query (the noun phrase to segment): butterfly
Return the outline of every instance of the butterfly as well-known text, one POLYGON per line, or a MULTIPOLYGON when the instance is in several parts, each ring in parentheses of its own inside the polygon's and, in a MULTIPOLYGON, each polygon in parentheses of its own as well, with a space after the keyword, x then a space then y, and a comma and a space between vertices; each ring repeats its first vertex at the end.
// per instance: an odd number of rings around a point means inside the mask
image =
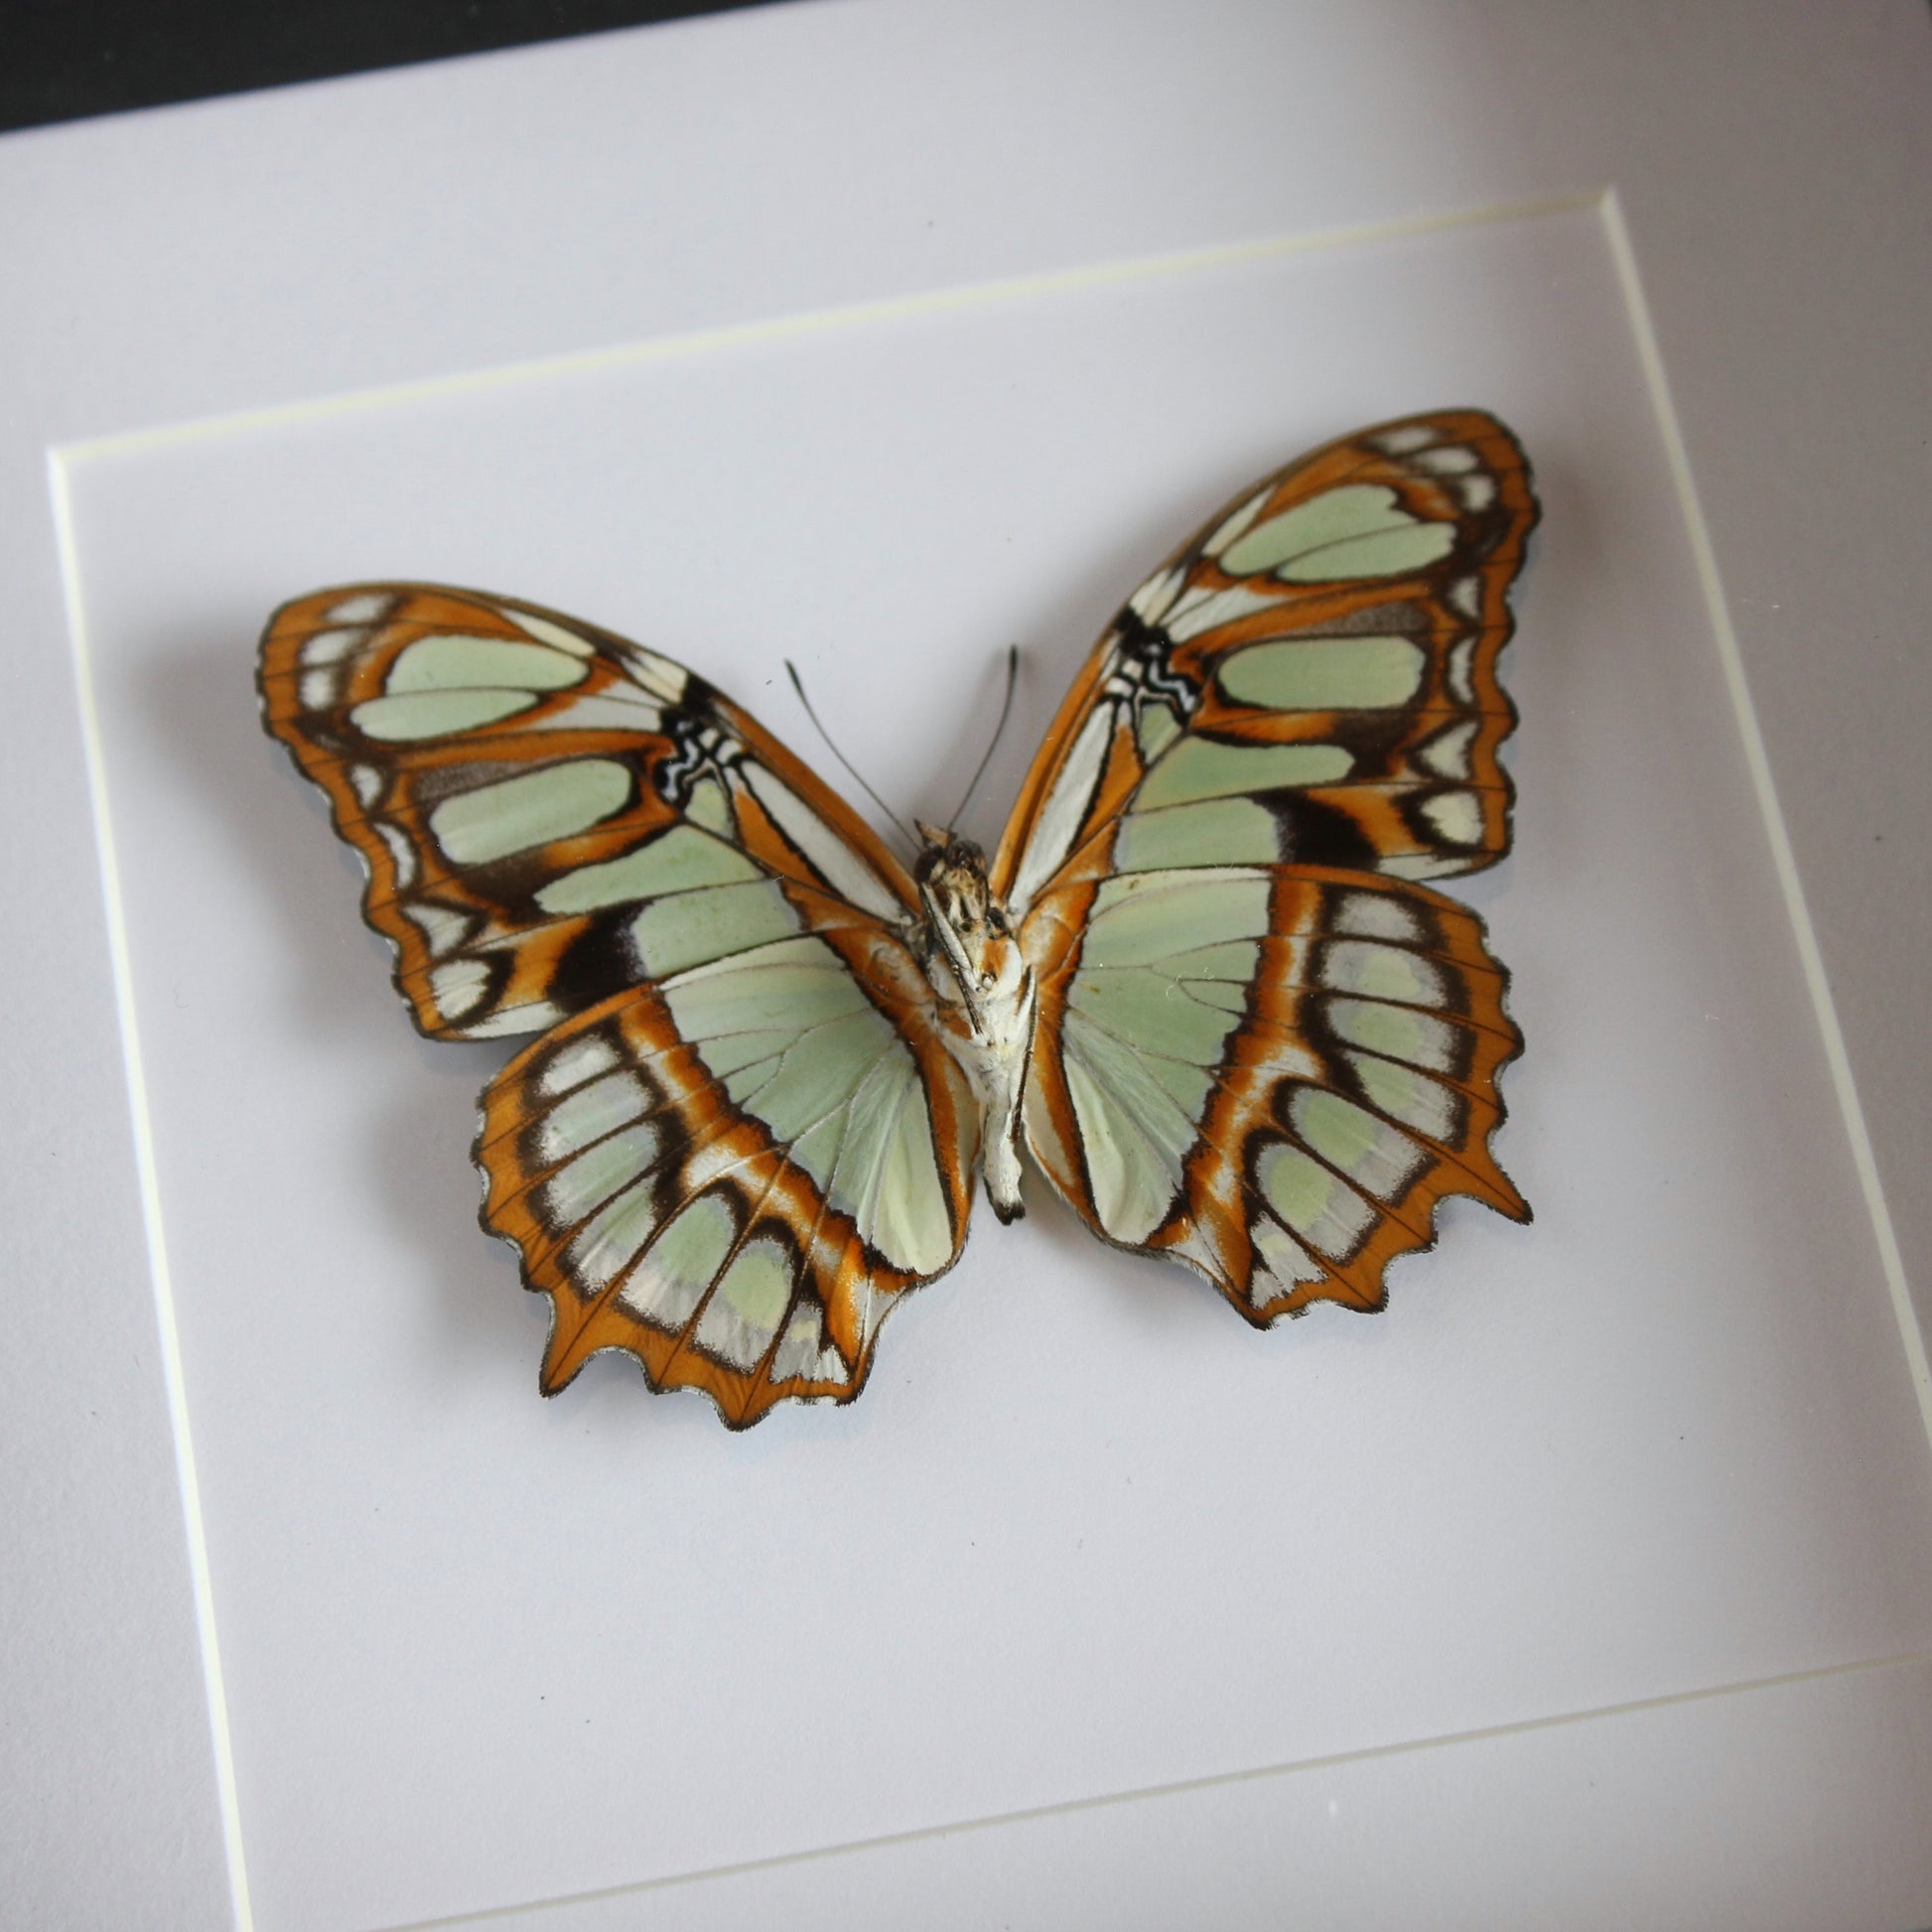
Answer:
POLYGON ((1513 624, 1506 601, 1538 512, 1520 446, 1491 415, 1456 409, 1398 420, 1325 445, 1244 491, 1143 582, 1100 637, 1036 754, 996 852, 929 825, 912 866, 749 714, 679 663, 605 630, 516 599, 405 582, 327 589, 283 606, 264 633, 259 679, 266 726, 330 797, 336 829, 366 861, 365 920, 395 946, 395 982, 422 1034, 447 1040, 534 1035, 485 1086, 474 1156, 486 1180, 482 1223, 519 1250, 523 1279, 553 1310, 539 1385, 554 1394, 600 1349, 629 1350, 652 1388, 697 1387, 740 1429, 784 1399, 851 1401, 866 1383, 884 1315, 960 1257, 976 1174, 1002 1221, 1022 1213, 1022 1149, 1103 1242, 1191 1265, 1258 1327, 1323 1301, 1375 1311, 1393 1258, 1433 1244, 1437 1203, 1462 1193, 1522 1221, 1530 1209, 1491 1156, 1500 1070, 1522 1046, 1478 914, 1423 882, 1486 869, 1509 850, 1511 784, 1496 756, 1516 717, 1496 669, 1513 624))

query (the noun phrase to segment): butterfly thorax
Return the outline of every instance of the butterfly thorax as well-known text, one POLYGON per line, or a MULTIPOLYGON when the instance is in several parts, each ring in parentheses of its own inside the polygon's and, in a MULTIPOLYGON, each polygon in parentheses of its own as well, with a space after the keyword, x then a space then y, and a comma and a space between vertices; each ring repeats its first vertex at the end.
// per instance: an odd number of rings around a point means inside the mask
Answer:
POLYGON ((977 844, 921 823, 918 828, 926 843, 913 869, 926 918, 919 937, 922 962, 938 1000, 946 1043, 966 1072, 982 1110, 981 1167, 995 1212, 1008 1223, 1024 1213, 1020 1190, 1020 1109, 1036 1013, 1035 983, 1005 910, 990 891, 985 854, 977 844))

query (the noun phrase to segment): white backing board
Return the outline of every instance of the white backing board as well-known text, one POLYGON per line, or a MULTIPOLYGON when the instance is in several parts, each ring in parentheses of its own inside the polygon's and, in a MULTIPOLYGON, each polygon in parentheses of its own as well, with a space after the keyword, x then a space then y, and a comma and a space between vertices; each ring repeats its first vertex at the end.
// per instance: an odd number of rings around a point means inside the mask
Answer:
POLYGON ((987 292, 84 447, 62 459, 227 1716, 241 1843, 259 1924, 302 1928, 399 1922, 1932 1647, 1932 1466, 1603 209, 1580 207, 987 292), (353 913, 352 868, 253 719, 252 635, 274 602, 319 584, 395 575, 482 585, 565 608, 687 659, 812 756, 780 669, 794 655, 846 748, 902 812, 942 816, 978 753, 1006 640, 1030 652, 1020 719, 987 790, 1004 802, 1078 658, 1136 576, 1231 490, 1307 444, 1412 407, 1490 405, 1524 436, 1547 508, 1505 676, 1520 706, 1518 853, 1462 895, 1486 913, 1528 1040, 1499 1151, 1539 1211, 1527 1231, 1458 1207, 1438 1254, 1397 1266, 1387 1316, 1317 1315, 1258 1338, 1184 1274, 1101 1251, 1045 1194, 1021 1229, 982 1224, 960 1269, 893 1321, 871 1389, 853 1411, 785 1413, 734 1440, 696 1399, 654 1400, 610 1360, 549 1406, 530 1393, 542 1313, 476 1226, 466 1141, 491 1052, 413 1039, 353 913))

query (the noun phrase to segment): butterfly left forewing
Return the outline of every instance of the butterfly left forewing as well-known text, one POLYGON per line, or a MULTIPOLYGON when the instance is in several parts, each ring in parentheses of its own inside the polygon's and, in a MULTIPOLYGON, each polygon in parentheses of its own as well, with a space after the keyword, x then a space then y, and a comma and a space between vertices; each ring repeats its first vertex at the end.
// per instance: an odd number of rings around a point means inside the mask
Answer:
POLYGON ((364 916, 397 945, 397 983, 423 1032, 450 1038, 548 1031, 489 1083, 476 1156, 487 1178, 483 1222, 519 1247, 527 1286, 550 1297, 555 1315, 542 1384, 554 1391, 600 1348, 628 1349, 656 1387, 701 1387, 738 1428, 788 1396, 851 1400, 867 1377, 881 1318, 900 1294, 950 1267, 964 1238, 978 1124, 962 1074, 940 1040, 933 994, 907 942, 913 887, 868 827, 754 720, 680 665, 603 630, 514 600, 421 585, 363 585, 304 598, 278 612, 264 640, 261 678, 267 724, 331 797, 338 829, 369 865, 364 916))
POLYGON ((1495 1075, 1521 1044, 1476 915, 1416 881, 1485 867, 1508 849, 1510 788, 1495 754, 1515 719, 1495 669, 1511 623, 1506 599, 1536 513, 1520 449, 1503 426, 1477 411, 1453 411, 1387 424, 1319 450, 1237 498, 1140 589, 1095 650, 1030 773, 996 865, 1039 980, 1039 1026, 1026 1102, 1029 1144, 1056 1186, 1105 1240, 1192 1262, 1251 1319, 1264 1321, 1319 1299, 1378 1308, 1388 1261, 1430 1241, 1437 1202, 1466 1192, 1518 1218, 1528 1211, 1487 1151, 1502 1112, 1495 1075))
POLYGON ((260 675, 266 724, 331 799, 337 829, 368 865, 363 916, 397 948, 396 983, 421 1031, 438 1037, 488 1037, 536 1032, 663 966, 652 955, 652 925, 665 928, 657 953, 674 962, 703 936, 669 933, 676 914, 640 911, 655 900, 675 909, 694 889, 719 889, 744 933, 789 925, 785 887, 830 891, 883 921, 900 920, 915 901, 901 869, 859 818, 753 720, 678 663, 615 634, 523 602, 435 586, 375 583, 317 593, 278 610, 263 639, 260 675))

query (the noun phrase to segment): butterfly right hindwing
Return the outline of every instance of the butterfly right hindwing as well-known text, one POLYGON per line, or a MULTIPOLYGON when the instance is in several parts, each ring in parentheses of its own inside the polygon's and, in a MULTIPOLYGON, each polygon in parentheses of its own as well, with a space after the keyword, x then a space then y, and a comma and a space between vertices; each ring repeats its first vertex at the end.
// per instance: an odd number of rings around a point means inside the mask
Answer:
POLYGON ((1210 867, 1114 876, 1047 895, 1029 928, 1038 945, 1040 1036, 1026 1097, 1029 1144, 1044 1172, 1099 1235, 1117 1245, 1173 1255, 1201 1269, 1251 1321, 1266 1322, 1322 1298, 1365 1310, 1382 1306, 1388 1261, 1432 1241, 1435 1204, 1448 1193, 1469 1193, 1519 1220, 1529 1211, 1488 1151, 1488 1138, 1503 1116, 1494 1079, 1521 1043, 1501 1005, 1506 978, 1486 952, 1476 915, 1430 888, 1326 869, 1210 867))

